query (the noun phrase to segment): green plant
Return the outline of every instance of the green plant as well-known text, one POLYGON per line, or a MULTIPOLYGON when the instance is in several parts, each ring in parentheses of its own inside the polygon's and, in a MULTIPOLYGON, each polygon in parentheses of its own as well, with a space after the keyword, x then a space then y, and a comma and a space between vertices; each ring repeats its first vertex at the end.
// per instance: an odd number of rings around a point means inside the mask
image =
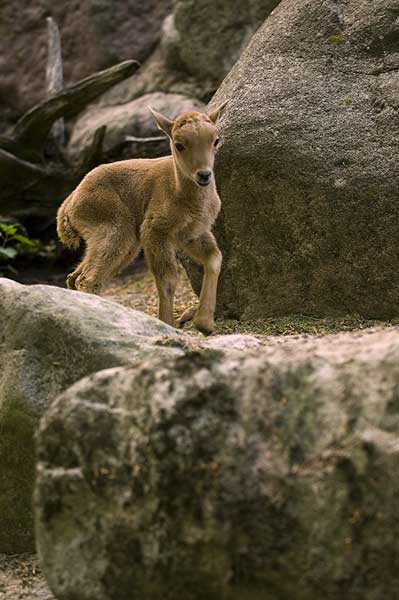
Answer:
POLYGON ((330 43, 337 44, 341 44, 344 40, 344 33, 341 31, 336 31, 330 35, 328 39, 329 39, 330 43))
POLYGON ((0 275, 4 275, 4 272, 16 273, 17 271, 13 264, 19 256, 30 254, 36 254, 40 249, 40 242, 36 240, 31 240, 27 235, 21 225, 17 224, 0 223, 0 275))

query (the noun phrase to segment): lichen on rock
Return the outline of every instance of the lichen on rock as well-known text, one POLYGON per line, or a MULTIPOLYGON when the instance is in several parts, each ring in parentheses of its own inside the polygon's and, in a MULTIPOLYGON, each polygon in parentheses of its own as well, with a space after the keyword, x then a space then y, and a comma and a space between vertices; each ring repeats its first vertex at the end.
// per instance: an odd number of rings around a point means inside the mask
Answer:
POLYGON ((399 590, 399 580, 394 558, 396 550, 398 440, 397 392, 399 347, 397 329, 313 338, 279 340, 234 352, 213 349, 211 338, 204 349, 165 360, 149 359, 137 367, 106 370, 75 384, 53 403, 40 425, 38 475, 35 499, 38 546, 46 576, 55 594, 64 599, 128 600, 134 598, 203 600, 207 599, 252 600, 280 598, 373 600, 399 590))
POLYGON ((167 346, 157 345, 157 340, 167 335, 170 340, 184 338, 174 329, 149 316, 95 296, 48 286, 23 286, 7 279, 0 279, 0 461, 0 552, 14 552, 31 550, 33 546, 32 513, 32 493, 35 459, 33 436, 40 417, 58 394, 83 377, 105 368, 131 364, 149 355, 168 356, 183 353, 178 343, 167 346))

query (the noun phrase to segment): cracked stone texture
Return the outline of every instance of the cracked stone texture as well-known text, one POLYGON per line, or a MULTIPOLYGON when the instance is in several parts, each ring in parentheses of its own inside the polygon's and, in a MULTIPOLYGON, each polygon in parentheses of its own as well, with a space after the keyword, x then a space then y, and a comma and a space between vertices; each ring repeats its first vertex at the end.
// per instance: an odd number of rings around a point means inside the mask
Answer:
POLYGON ((393 329, 313 338, 268 340, 266 345, 231 354, 212 348, 165 360, 150 359, 135 368, 109 369, 78 382, 55 401, 42 420, 38 437, 38 464, 35 500, 38 544, 42 565, 51 589, 59 600, 174 600, 179 597, 188 600, 325 600, 372 600, 399 595, 399 573, 397 560, 399 436, 399 330, 393 329))
MULTIPOLYGON (((354 312, 366 317, 388 318, 399 315, 399 271, 398 267, 399 223, 399 0, 325 0, 284 0, 271 14, 220 87, 212 106, 226 99, 230 101, 221 120, 222 145, 216 166, 218 186, 222 201, 222 212, 215 231, 225 259, 219 294, 219 311, 227 315, 249 318, 294 313, 320 315, 341 315, 354 312)), ((198 290, 197 271, 191 266, 189 275, 198 290)))
POLYGON ((34 432, 39 419, 52 400, 76 381, 89 374, 106 368, 132 364, 150 355, 167 356, 183 353, 179 347, 185 338, 174 329, 143 313, 122 307, 118 304, 95 296, 44 285, 24 286, 7 279, 0 279, 0 547, 0 552, 19 552, 33 549, 31 496, 34 476, 34 432))

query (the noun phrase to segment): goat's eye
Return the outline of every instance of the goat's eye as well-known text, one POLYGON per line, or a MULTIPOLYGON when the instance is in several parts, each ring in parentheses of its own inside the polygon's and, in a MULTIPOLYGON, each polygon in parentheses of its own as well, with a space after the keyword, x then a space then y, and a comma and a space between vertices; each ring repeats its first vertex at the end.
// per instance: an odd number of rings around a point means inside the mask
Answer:
POLYGON ((214 147, 217 147, 218 146, 220 142, 220 138, 216 138, 214 142, 214 147))
POLYGON ((180 143, 176 142, 178 143, 175 143, 175 147, 178 152, 182 152, 184 149, 184 145, 180 143))

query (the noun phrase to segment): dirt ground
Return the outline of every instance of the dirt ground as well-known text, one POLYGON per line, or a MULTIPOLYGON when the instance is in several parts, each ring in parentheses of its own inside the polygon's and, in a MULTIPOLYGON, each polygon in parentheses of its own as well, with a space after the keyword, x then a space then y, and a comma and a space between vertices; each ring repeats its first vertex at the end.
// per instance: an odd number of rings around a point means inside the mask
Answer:
POLYGON ((0 554, 0 600, 54 600, 54 597, 48 588, 38 562, 37 556, 32 554, 10 555, 0 554))
MULTIPOLYGON (((260 336, 281 335, 285 336, 296 335, 322 335, 347 331, 359 330, 370 327, 398 325, 399 320, 383 321, 360 318, 357 314, 336 318, 320 318, 308 315, 293 315, 286 317, 269 317, 249 321, 227 320, 217 319, 215 323, 215 334, 227 334, 242 333, 260 336)), ((146 269, 143 262, 139 269, 113 280, 104 292, 104 296, 127 307, 145 312, 153 316, 157 315, 157 296, 155 283, 152 276, 146 269)), ((179 318, 185 309, 196 304, 198 300, 192 289, 184 269, 180 267, 180 276, 176 291, 175 302, 175 318, 179 318)), ((184 328, 199 336, 190 322, 184 328)))

